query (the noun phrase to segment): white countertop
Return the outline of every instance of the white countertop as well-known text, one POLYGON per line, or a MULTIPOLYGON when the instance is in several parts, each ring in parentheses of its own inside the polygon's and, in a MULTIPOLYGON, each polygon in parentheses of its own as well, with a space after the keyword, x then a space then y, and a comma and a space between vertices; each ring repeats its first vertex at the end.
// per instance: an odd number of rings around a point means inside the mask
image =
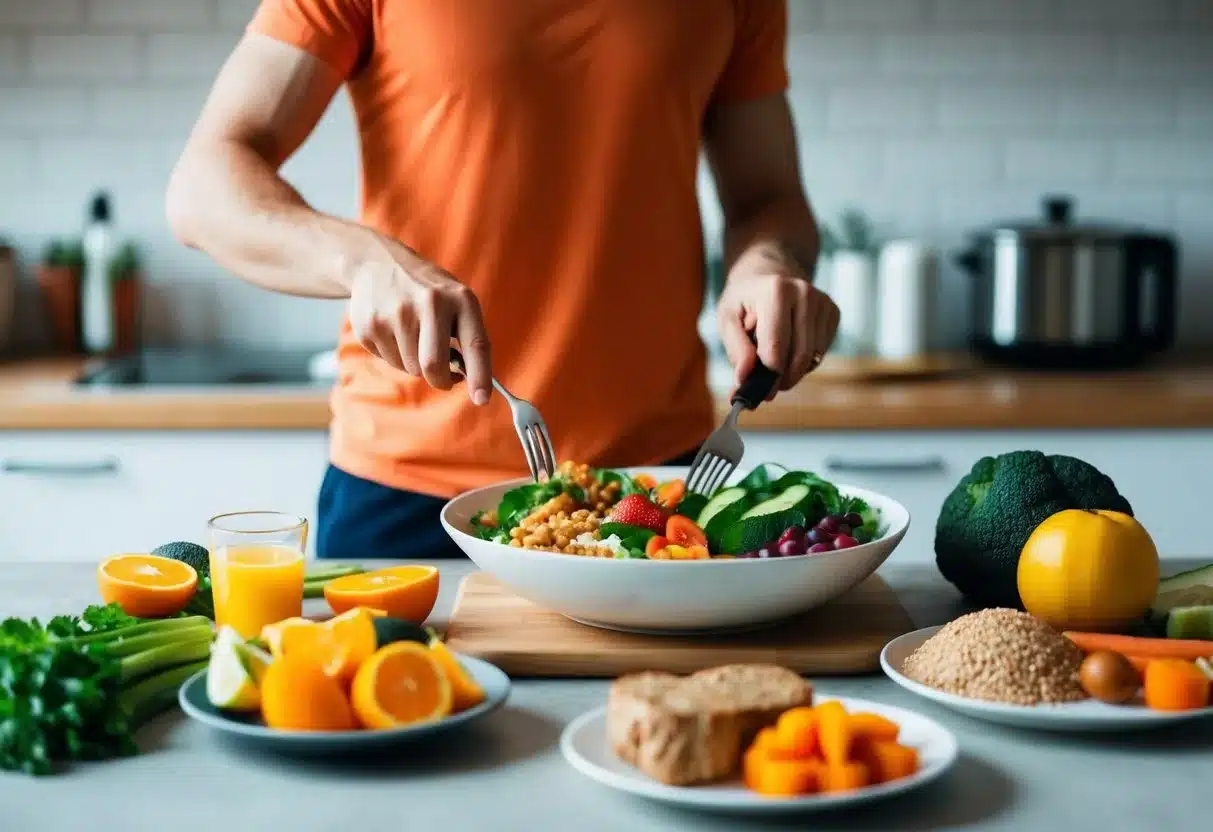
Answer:
MULTIPOLYGON (((442 738, 435 747, 405 751, 399 758, 336 765, 247 756, 176 712, 159 718, 139 738, 146 752, 135 758, 77 767, 68 774, 40 779, 0 773, 0 828, 5 832, 76 832, 111 829, 127 832, 267 832, 347 832, 352 829, 460 832, 594 832, 771 829, 860 830, 1013 830, 1017 832, 1133 832, 1208 828, 1205 794, 1213 777, 1213 722, 1156 733, 1091 739, 1028 733, 976 722, 917 699, 880 676, 813 680, 824 693, 871 698, 928 714, 956 732, 963 754, 951 774, 920 792, 861 809, 756 824, 744 820, 687 813, 612 792, 576 773, 560 756, 556 740, 565 722, 605 701, 605 681, 518 681, 506 706, 456 739, 442 738)), ((81 608, 96 599, 91 564, 0 564, 0 609, 3 615, 48 616, 81 608)), ((881 571, 920 625, 937 623, 959 613, 956 596, 929 567, 887 567, 881 571)), ((444 621, 466 563, 444 567, 438 617, 444 621)))

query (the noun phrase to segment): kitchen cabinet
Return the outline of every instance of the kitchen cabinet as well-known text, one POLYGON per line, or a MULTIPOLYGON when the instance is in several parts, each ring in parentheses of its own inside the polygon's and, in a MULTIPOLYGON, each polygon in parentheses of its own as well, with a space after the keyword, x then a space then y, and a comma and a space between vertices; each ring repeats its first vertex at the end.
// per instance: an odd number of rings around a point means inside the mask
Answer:
POLYGON ((743 433, 746 449, 744 467, 771 460, 791 468, 816 471, 830 480, 882 492, 904 504, 912 517, 907 535, 889 560, 894 563, 934 562, 934 525, 945 497, 979 457, 1023 449, 1074 455, 1096 466, 1113 479, 1153 537, 1162 556, 1213 557, 1213 548, 1204 535, 1203 520, 1211 510, 1208 495, 1213 489, 1213 430, 1132 431, 1095 431, 847 432, 743 433))
MULTIPOLYGON (((317 494, 328 459, 326 432, 204 431, 196 432, 18 431, 0 433, 0 560, 37 561, 95 561, 114 553, 146 551, 164 542, 181 539, 205 543, 208 518, 221 512, 261 509, 295 513, 314 521, 317 494)), ((314 534, 309 534, 308 554, 314 553, 314 534)))

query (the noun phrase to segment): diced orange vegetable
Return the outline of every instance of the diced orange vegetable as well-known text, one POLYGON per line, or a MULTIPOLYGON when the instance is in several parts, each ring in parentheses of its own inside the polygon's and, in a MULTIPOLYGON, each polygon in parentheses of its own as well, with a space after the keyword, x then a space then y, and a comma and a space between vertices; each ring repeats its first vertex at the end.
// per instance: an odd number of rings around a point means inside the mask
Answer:
POLYGON ((858 755, 867 768, 872 783, 882 783, 907 777, 915 773, 919 766, 919 757, 917 749, 892 741, 870 740, 863 743, 858 755))
POLYGON ((860 762, 827 763, 822 770, 820 777, 820 790, 828 793, 849 791, 861 788, 869 784, 869 773, 867 767, 860 762))
POLYGON ((899 726, 894 722, 877 714, 865 712, 858 712, 850 715, 850 719, 852 731, 857 737, 863 737, 871 740, 890 741, 896 741, 899 735, 899 726))
POLYGON ((837 766, 847 763, 850 759, 853 736, 850 718, 843 706, 838 701, 830 700, 814 707, 814 713, 817 730, 817 737, 822 756, 827 764, 837 766))
POLYGON ((1210 681, 1193 662, 1180 659, 1156 659, 1148 662, 1144 676, 1144 694, 1147 707, 1162 711, 1183 711, 1209 706, 1210 681))
POLYGON ((820 778, 823 767, 819 760, 776 759, 766 755, 762 749, 754 749, 746 754, 744 779, 748 787, 754 791, 767 796, 790 797, 816 792, 820 786, 820 778))
POLYGON ((818 754, 819 749, 815 716, 812 707, 797 707, 784 712, 779 718, 776 725, 777 738, 780 746, 787 749, 800 758, 809 758, 818 754))
POLYGON ((686 491, 685 483, 680 479, 674 479, 657 486, 654 496, 655 502, 671 510, 677 507, 685 495, 686 491))
POLYGON ((645 554, 651 558, 658 552, 665 548, 669 542, 664 536, 657 535, 648 539, 645 548, 645 554))
POLYGON ((633 484, 646 491, 650 491, 657 487, 657 480, 651 474, 641 473, 632 477, 633 484))
POLYGON ((751 744, 750 750, 759 750, 767 757, 774 759, 794 759, 798 757, 793 746, 783 740, 775 726, 762 729, 751 744))

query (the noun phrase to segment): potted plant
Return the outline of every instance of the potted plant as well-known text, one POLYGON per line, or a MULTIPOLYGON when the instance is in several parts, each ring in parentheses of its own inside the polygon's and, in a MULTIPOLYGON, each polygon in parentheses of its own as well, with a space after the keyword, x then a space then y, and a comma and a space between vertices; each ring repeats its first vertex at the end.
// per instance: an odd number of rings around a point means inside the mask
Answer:
POLYGON ((38 271, 38 282, 47 313, 56 350, 69 355, 78 354, 80 347, 80 285, 84 261, 82 244, 76 239, 54 239, 46 245, 38 271))
POLYGON ((108 267, 108 276, 112 284, 114 311, 114 352, 121 355, 139 348, 141 329, 140 323, 142 271, 138 249, 133 243, 127 242, 117 252, 108 267))

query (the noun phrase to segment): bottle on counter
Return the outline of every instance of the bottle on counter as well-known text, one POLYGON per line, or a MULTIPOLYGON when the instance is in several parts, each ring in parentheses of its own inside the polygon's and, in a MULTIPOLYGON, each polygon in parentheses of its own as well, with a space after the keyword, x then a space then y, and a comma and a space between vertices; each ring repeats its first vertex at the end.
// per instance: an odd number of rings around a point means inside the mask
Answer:
POLYGON ((111 203, 108 193, 100 192, 92 200, 83 236, 84 264, 81 285, 81 326, 83 347, 87 354, 106 354, 113 348, 115 336, 113 288, 109 273, 109 266, 116 247, 116 234, 112 219, 111 203))

